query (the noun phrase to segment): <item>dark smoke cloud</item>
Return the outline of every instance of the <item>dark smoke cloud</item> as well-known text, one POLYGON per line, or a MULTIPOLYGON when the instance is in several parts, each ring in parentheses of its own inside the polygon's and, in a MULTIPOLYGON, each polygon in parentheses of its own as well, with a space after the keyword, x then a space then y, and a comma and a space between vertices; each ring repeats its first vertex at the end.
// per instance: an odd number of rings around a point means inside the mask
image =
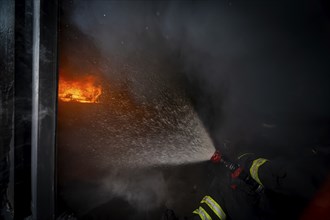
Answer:
MULTIPOLYGON (((330 144, 328 134, 330 130, 329 65, 329 19, 320 1, 307 1, 303 3, 295 1, 240 1, 86 1, 64 2, 62 10, 66 17, 61 28, 72 29, 71 38, 79 49, 68 46, 62 50, 79 56, 67 56, 62 62, 76 65, 83 69, 97 68, 113 81, 128 81, 136 102, 157 103, 157 97, 165 91, 172 91, 170 98, 180 93, 187 87, 197 111, 215 142, 229 153, 236 154, 240 151, 254 151, 274 157, 294 156, 299 152, 314 146, 330 144), (91 45, 79 44, 84 42, 83 39, 91 45), (181 84, 181 79, 187 80, 181 84)), ((129 187, 130 191, 123 196, 128 200, 141 199, 136 191, 129 187)), ((127 189, 109 186, 119 194, 127 189)), ((164 199, 162 191, 157 197, 164 199)), ((143 179, 141 186, 146 184, 143 179)))
MULTIPOLYGON (((216 138, 223 142, 227 139, 231 142, 244 142, 252 144, 260 133, 270 142, 282 145, 287 145, 285 133, 296 136, 294 129, 289 127, 298 121, 307 124, 311 122, 305 118, 315 118, 319 120, 329 120, 328 76, 329 62, 329 45, 326 40, 328 36, 326 33, 328 22, 322 3, 309 1, 298 3, 294 1, 270 1, 266 3, 259 1, 246 2, 242 1, 138 1, 134 2, 130 1, 82 1, 74 4, 71 20, 83 33, 91 37, 93 42, 106 60, 110 60, 111 65, 124 65, 131 61, 145 64, 142 68, 151 67, 157 62, 171 61, 170 65, 179 72, 184 72, 190 81, 195 84, 198 93, 194 93, 198 110, 208 126, 212 127, 216 138), (288 130, 283 134, 281 125, 293 130, 288 130), (212 115, 211 119, 204 115, 212 115)), ((137 83, 136 88, 142 88, 149 75, 137 70, 134 74, 137 83)), ((155 74, 159 82, 163 81, 168 75, 155 74)), ((119 78, 121 73, 113 72, 119 78)), ((310 131, 303 129, 304 134, 310 131)), ((295 136, 291 142, 297 141, 295 136)))

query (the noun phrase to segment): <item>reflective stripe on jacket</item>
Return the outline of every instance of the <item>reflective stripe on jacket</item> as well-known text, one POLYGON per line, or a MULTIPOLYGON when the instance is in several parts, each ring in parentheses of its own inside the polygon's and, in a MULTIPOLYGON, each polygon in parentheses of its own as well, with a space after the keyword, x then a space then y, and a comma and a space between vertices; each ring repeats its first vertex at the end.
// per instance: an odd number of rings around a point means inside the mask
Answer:
MULTIPOLYGON (((206 204, 208 208, 209 207, 218 218, 216 219, 224 220, 226 219, 226 215, 225 213, 219 204, 210 196, 206 196, 202 199, 201 204, 206 204)), ((200 207, 193 212, 194 214, 198 214, 202 220, 212 220, 212 219, 209 213, 207 213, 205 209, 200 206, 200 207)))
POLYGON ((263 186, 262 182, 260 181, 258 171, 259 171, 259 167, 263 165, 263 164, 269 160, 262 158, 257 158, 259 159, 255 159, 252 164, 250 168, 250 174, 253 179, 261 185, 263 186))
POLYGON ((197 214, 198 214, 202 220, 212 220, 212 219, 209 214, 205 211, 205 208, 204 210, 201 206, 192 213, 197 214))
POLYGON ((240 165, 247 168, 250 167, 249 170, 250 175, 256 182, 262 186, 264 186, 261 181, 259 177, 259 168, 265 163, 270 160, 263 158, 256 158, 256 156, 252 156, 255 154, 253 153, 244 153, 237 158, 239 161, 240 165))

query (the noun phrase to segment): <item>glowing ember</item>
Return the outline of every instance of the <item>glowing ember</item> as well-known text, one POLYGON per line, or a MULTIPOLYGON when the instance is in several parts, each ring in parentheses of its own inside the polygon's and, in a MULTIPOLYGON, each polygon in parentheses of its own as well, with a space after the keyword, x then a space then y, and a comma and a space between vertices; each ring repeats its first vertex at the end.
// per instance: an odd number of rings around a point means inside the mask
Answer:
POLYGON ((100 85, 96 83, 96 78, 92 76, 87 76, 89 77, 83 77, 78 80, 65 80, 64 78, 60 77, 58 95, 60 100, 64 102, 69 102, 90 103, 99 103, 99 98, 102 93, 102 89, 100 85))

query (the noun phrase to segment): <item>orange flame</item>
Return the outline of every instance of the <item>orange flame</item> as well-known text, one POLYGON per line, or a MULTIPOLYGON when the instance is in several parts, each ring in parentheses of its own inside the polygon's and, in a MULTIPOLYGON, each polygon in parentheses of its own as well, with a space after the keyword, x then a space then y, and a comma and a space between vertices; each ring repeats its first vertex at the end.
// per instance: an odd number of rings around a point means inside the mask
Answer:
POLYGON ((92 103, 99 103, 99 98, 102 93, 102 87, 96 83, 96 78, 92 76, 86 76, 88 77, 83 77, 78 80, 66 80, 62 77, 60 77, 59 81, 59 85, 58 96, 61 101, 66 102, 92 103))

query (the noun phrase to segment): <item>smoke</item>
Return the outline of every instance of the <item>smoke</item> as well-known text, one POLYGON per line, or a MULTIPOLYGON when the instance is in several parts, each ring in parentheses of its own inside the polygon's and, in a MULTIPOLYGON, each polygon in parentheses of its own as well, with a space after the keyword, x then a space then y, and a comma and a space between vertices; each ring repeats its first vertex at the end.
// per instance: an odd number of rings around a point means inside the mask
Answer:
MULTIPOLYGON (((304 17, 323 12, 317 4, 297 5, 280 1, 274 1, 264 5, 256 1, 248 5, 242 1, 200 1, 134 2, 128 1, 116 2, 95 1, 74 3, 71 21, 81 31, 91 38, 104 60, 99 64, 105 68, 109 67, 112 71, 105 71, 113 78, 127 78, 127 71, 132 83, 132 88, 139 89, 136 93, 147 97, 154 93, 156 97, 162 89, 150 92, 150 86, 163 82, 168 85, 169 78, 175 75, 183 74, 194 87, 193 95, 196 102, 196 108, 202 119, 210 130, 215 141, 222 143, 228 141, 233 145, 241 143, 253 145, 260 134, 265 140, 263 144, 286 145, 287 141, 282 140, 278 136, 283 135, 293 143, 296 142, 295 127, 283 132, 279 131, 288 125, 287 116, 297 111, 302 113, 291 117, 292 125, 301 120, 307 125, 306 117, 325 118, 329 109, 325 102, 328 90, 325 84, 327 77, 326 71, 329 66, 324 59, 329 52, 321 48, 326 38, 320 38, 321 34, 312 31, 316 23, 322 29, 324 20, 308 20, 304 17), (170 69, 168 71, 158 72, 163 67, 170 69), (314 72, 318 72, 317 77, 312 77, 314 72), (263 124, 273 124, 272 128, 263 124), (320 42, 310 41, 319 38, 320 42), (293 13, 298 18, 291 18, 293 13), (307 34, 305 29, 312 30, 307 34), (318 88, 304 90, 303 88, 318 88)), ((307 128, 304 133, 309 133, 307 128)))
POLYGON ((166 198, 167 184, 162 173, 156 172, 151 170, 147 171, 136 170, 133 175, 130 171, 129 173, 122 172, 110 175, 104 182, 103 190, 108 193, 114 197, 118 197, 123 198, 130 203, 131 206, 136 208, 139 210, 150 210, 157 207, 161 206, 164 202, 166 198))
MULTIPOLYGON (((63 138, 63 146, 77 146, 82 135, 86 149, 70 149, 77 157, 88 158, 84 161, 91 166, 90 170, 101 169, 139 166, 144 167, 169 164, 176 165, 206 160, 213 150, 213 142, 234 155, 241 151, 255 151, 269 156, 295 154, 303 147, 309 147, 318 143, 329 143, 327 136, 329 129, 329 89, 327 85, 329 64, 326 59, 329 55, 326 33, 315 32, 315 25, 320 29, 325 28, 321 15, 317 20, 308 19, 323 12, 318 6, 308 7, 282 1, 271 1, 265 5, 256 0, 249 4, 239 1, 81 1, 68 2, 62 4, 63 17, 61 28, 61 67, 76 70, 75 75, 97 72, 102 74, 109 82, 110 94, 125 84, 124 95, 115 97, 112 105, 105 106, 114 112, 105 114, 103 108, 89 116, 82 110, 74 115, 67 114, 64 118, 68 118, 66 130, 59 131, 59 137, 65 137, 70 133, 70 138, 63 138), (86 114, 85 123, 73 118, 80 114, 86 114), (93 115, 105 119, 94 123, 93 115), (101 131, 90 134, 90 127, 101 131), (138 111, 128 111, 130 104, 138 111), (193 102, 194 110, 191 105, 189 95, 193 102), (211 135, 212 141, 204 127, 211 135), (77 124, 80 129, 75 131, 77 124)), ((124 176, 117 179, 108 173, 101 186, 106 192, 123 197, 131 203, 140 204, 139 208, 152 207, 152 199, 159 206, 166 198, 166 184, 159 175, 124 176), (156 190, 151 183, 157 180, 160 188, 156 190)), ((75 178, 85 175, 84 171, 78 171, 75 178)), ((69 161, 70 157, 61 160, 69 161)))

